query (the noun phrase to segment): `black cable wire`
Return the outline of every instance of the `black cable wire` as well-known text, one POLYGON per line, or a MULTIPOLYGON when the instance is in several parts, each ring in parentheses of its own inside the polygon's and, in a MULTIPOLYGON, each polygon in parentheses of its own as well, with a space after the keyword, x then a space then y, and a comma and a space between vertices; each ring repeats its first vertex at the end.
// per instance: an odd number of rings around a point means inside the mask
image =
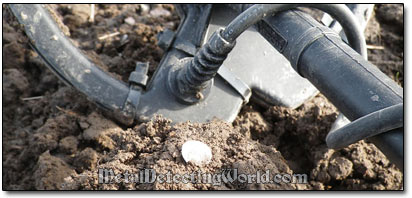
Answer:
POLYGON ((264 18, 269 15, 273 15, 278 12, 296 8, 300 7, 304 7, 315 8, 324 11, 330 15, 340 23, 348 39, 349 45, 366 59, 367 59, 367 51, 366 44, 362 29, 359 24, 356 18, 349 8, 344 5, 340 4, 257 4, 252 6, 242 13, 237 17, 226 27, 222 33, 222 37, 229 42, 235 41, 237 37, 241 35, 248 28, 264 18))
POLYGON ((326 138, 326 143, 329 148, 338 149, 346 146, 356 142, 360 140, 374 136, 394 129, 403 127, 403 102, 371 113, 360 118, 339 129, 329 132, 326 138))

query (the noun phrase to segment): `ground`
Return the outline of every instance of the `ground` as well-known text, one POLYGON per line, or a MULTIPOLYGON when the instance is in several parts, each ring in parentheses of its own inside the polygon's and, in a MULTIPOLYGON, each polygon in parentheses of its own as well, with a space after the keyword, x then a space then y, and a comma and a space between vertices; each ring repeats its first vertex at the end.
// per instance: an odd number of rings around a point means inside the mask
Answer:
MULTIPOLYGON (((233 124, 217 120, 203 124, 189 122, 172 125, 170 120, 160 116, 148 123, 141 123, 131 128, 120 126, 108 118, 82 94, 64 84, 48 70, 40 58, 30 47, 26 38, 7 8, 3 6, 3 87, 2 121, 3 153, 3 190, 86 189, 258 189, 359 190, 403 190, 403 174, 371 143, 361 141, 339 150, 328 149, 324 140, 337 115, 337 110, 321 93, 295 110, 275 106, 268 108, 260 107, 252 102, 244 106, 233 124), (236 167, 240 173, 249 173, 269 169, 278 173, 302 173, 308 176, 308 184, 249 184, 235 183, 218 185, 204 184, 171 184, 167 183, 139 184, 128 183, 114 184, 99 184, 97 175, 100 168, 111 168, 116 173, 127 171, 132 172, 147 168, 162 173, 182 174, 195 171, 213 173, 236 167), (182 144, 189 139, 202 141, 212 147, 213 159, 209 164, 200 166, 184 162, 180 152, 182 144)), ((129 73, 133 71, 136 61, 149 61, 151 66, 149 74, 153 73, 164 52, 156 44, 156 34, 166 28, 177 30, 179 20, 173 5, 97 5, 94 21, 90 22, 90 4, 78 5, 53 5, 52 7, 65 25, 65 30, 75 44, 104 69, 119 79, 126 81, 129 73), (117 32, 114 37, 103 37, 117 32)), ((374 14, 365 33, 369 45, 383 47, 368 50, 369 60, 403 87, 403 5, 376 5, 374 14)))

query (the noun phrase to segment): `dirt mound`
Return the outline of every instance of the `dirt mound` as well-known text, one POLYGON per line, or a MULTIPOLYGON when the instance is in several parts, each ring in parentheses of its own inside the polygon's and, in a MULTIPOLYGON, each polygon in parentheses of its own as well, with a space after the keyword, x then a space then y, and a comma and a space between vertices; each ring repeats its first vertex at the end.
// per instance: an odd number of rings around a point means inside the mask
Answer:
MULTIPOLYGON (((95 122, 89 126, 99 125, 98 131, 106 131, 106 137, 113 141, 114 148, 100 154, 97 166, 91 168, 90 163, 96 161, 96 153, 90 147, 88 152, 83 151, 79 153, 81 160, 74 163, 88 162, 79 167, 87 169, 79 174, 72 174, 63 185, 68 189, 180 189, 185 190, 204 189, 297 189, 295 184, 266 185, 258 184, 242 185, 236 183, 222 184, 207 183, 202 183, 201 176, 198 182, 178 183, 162 183, 156 182, 152 184, 140 183, 99 184, 98 169, 112 169, 115 174, 128 172, 137 173, 141 170, 150 169, 159 174, 181 175, 200 172, 205 173, 219 173, 227 169, 237 169, 240 174, 252 174, 258 170, 264 170, 269 169, 277 173, 292 173, 282 156, 275 148, 259 144, 255 141, 246 138, 230 125, 217 120, 207 124, 181 123, 170 127, 170 121, 160 117, 151 122, 125 130, 115 127, 109 120, 99 117, 99 122, 95 122), (205 165, 198 166, 192 163, 186 163, 183 159, 181 153, 181 146, 188 140, 198 140, 210 146, 213 154, 212 161, 205 165)), ((97 146, 97 150, 107 147, 100 141, 101 136, 95 136, 92 140, 97 146)), ((98 114, 92 114, 87 120, 94 119, 98 114)), ((84 137, 87 131, 83 132, 84 137)))
MULTIPOLYGON (((3 190, 26 189, 220 189, 312 189, 320 190, 355 189, 399 190, 403 188, 403 174, 372 144, 362 141, 339 150, 327 149, 324 139, 337 115, 337 109, 321 94, 294 110, 278 107, 263 108, 253 103, 247 104, 232 125, 216 120, 209 123, 179 123, 172 126, 169 120, 159 117, 150 122, 140 124, 132 128, 124 128, 109 120, 86 97, 59 81, 46 67, 42 60, 30 47, 18 24, 5 7, 3 7, 3 58, 3 98, 3 125, 2 129, 3 145, 3 190), (234 174, 233 169, 241 173, 253 174, 260 170, 270 170, 274 173, 307 175, 307 184, 286 183, 246 184, 241 182, 223 183, 216 185, 207 182, 169 183, 125 183, 99 184, 99 170, 111 170, 116 174, 124 172, 137 173, 141 170, 152 170, 159 174, 183 174, 197 172, 234 174), (209 164, 200 166, 185 162, 181 155, 181 145, 188 140, 200 140, 212 148, 213 158, 209 164)), ((134 70, 136 60, 151 62, 150 75, 164 53, 156 44, 156 34, 165 28, 177 29, 178 19, 175 8, 169 5, 97 5, 94 22, 89 21, 90 7, 84 4, 52 6, 63 22, 73 41, 104 69, 120 79, 127 80, 129 73, 134 70), (117 36, 107 36, 117 32, 117 36)), ((377 5, 374 16, 369 24, 366 34, 370 45, 384 46, 384 50, 374 49, 369 51, 371 61, 403 86, 403 25, 401 7, 390 5, 377 5), (396 11, 386 17, 387 9, 396 11)))

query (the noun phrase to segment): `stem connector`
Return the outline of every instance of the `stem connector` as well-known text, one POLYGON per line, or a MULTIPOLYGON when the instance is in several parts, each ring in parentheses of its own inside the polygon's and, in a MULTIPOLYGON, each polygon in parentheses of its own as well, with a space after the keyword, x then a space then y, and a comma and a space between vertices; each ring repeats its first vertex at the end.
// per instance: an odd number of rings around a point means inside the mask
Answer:
POLYGON ((167 84, 169 91, 181 102, 188 104, 193 104, 204 100, 208 95, 213 84, 213 79, 220 67, 223 63, 227 56, 234 47, 235 45, 235 41, 231 42, 226 41, 221 35, 223 29, 219 29, 213 34, 205 45, 201 47, 194 57, 184 58, 182 59, 176 64, 170 68, 167 84))

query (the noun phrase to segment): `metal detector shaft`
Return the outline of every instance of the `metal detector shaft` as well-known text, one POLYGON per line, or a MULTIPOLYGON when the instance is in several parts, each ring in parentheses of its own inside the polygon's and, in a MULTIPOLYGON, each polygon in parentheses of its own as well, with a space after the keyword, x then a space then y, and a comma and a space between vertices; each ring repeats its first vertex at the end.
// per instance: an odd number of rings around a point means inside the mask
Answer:
MULTIPOLYGON (((322 25, 306 14, 296 10, 279 13, 274 16, 269 17, 256 25, 259 32, 279 51, 291 62, 292 66, 299 74, 307 79, 322 93, 349 119, 353 121, 361 117, 384 108, 392 106, 403 102, 403 89, 374 65, 367 61, 345 43, 342 40, 339 36, 333 34, 322 25)), ((403 170, 403 128, 400 128, 369 138, 397 167, 403 170)))

